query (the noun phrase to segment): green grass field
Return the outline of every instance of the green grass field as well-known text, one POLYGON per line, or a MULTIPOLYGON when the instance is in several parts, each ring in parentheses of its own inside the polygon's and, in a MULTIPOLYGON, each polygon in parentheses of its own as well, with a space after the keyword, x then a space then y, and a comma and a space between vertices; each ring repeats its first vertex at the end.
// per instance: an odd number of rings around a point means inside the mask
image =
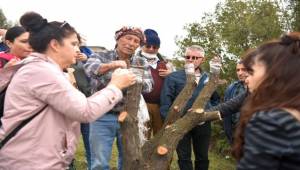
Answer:
MULTIPOLYGON (((210 166, 209 170, 234 170, 235 168, 235 164, 233 160, 231 159, 225 159, 225 158, 218 155, 216 153, 210 152, 209 156, 210 162, 210 166)), ((81 141, 76 154, 76 169, 79 170, 86 170, 86 163, 84 154, 84 149, 82 141, 81 141)), ((117 150, 115 145, 114 144, 112 155, 111 164, 111 168, 116 167, 118 166, 116 164, 117 160, 117 150)), ((178 170, 176 154, 174 154, 173 160, 171 166, 171 170, 178 170)))

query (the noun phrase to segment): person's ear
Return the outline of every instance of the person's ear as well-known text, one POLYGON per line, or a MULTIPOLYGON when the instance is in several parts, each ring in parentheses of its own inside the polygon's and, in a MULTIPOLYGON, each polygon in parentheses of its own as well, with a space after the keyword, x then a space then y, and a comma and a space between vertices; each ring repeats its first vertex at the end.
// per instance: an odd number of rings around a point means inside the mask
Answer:
POLYGON ((10 40, 5 40, 5 44, 9 47, 10 50, 12 48, 13 42, 8 41, 10 40))
POLYGON ((61 46, 61 45, 56 39, 52 39, 49 43, 48 47, 54 51, 54 52, 58 52, 61 46))

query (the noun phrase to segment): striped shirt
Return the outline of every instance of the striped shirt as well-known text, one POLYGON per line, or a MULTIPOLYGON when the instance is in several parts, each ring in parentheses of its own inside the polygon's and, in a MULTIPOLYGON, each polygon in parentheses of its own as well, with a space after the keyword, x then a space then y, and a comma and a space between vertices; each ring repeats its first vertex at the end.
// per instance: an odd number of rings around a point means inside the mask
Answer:
POLYGON ((289 113, 283 110, 277 109, 266 111, 262 111, 255 113, 247 125, 245 131, 245 140, 243 156, 239 162, 237 168, 239 170, 298 170, 300 169, 300 122, 296 119, 289 113))
MULTIPOLYGON (((92 94, 102 89, 107 86, 108 83, 110 82, 113 70, 111 70, 104 74, 99 74, 99 70, 102 64, 106 63, 110 63, 111 61, 115 61, 119 59, 119 57, 115 49, 110 51, 106 52, 95 53, 91 55, 84 66, 85 72, 90 79, 91 87, 92 94)), ((152 91, 153 85, 153 81, 149 65, 146 64, 145 59, 137 56, 134 56, 130 58, 130 63, 131 65, 144 66, 143 85, 142 93, 148 93, 152 91)), ((124 99, 116 105, 112 110, 112 112, 117 112, 121 111, 122 107, 124 104, 124 99)), ((125 93, 125 91, 123 91, 123 96, 125 93)))

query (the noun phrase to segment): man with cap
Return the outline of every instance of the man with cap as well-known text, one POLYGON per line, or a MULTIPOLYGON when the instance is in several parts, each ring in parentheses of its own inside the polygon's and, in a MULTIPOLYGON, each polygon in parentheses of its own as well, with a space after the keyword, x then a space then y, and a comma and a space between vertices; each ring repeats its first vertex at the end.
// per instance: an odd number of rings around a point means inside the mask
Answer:
MULTIPOLYGON (((116 44, 115 49, 110 51, 92 54, 84 65, 86 74, 91 78, 92 94, 105 87, 111 79, 111 75, 114 69, 121 68, 126 68, 132 65, 144 66, 143 88, 142 92, 151 92, 153 84, 151 73, 144 59, 134 55, 136 49, 144 43, 144 34, 139 28, 131 27, 124 27, 115 32, 115 36, 116 44)), ((117 138, 117 145, 119 153, 118 165, 118 169, 122 170, 122 144, 120 126, 118 119, 119 112, 123 110, 124 101, 122 101, 102 117, 94 122, 90 124, 90 138, 91 160, 91 170, 109 170, 109 164, 111 156, 112 147, 115 137, 117 138)))
POLYGON ((145 59, 150 66, 151 74, 154 81, 154 85, 153 90, 149 93, 144 93, 143 96, 146 102, 149 113, 150 118, 149 129, 147 136, 149 139, 151 136, 151 132, 154 135, 159 131, 162 126, 163 122, 159 111, 160 105, 160 97, 161 89, 163 85, 164 78, 171 73, 174 69, 171 63, 166 61, 166 58, 159 53, 160 43, 160 39, 157 32, 152 29, 145 29, 144 33, 146 40, 145 44, 141 47, 141 51, 138 52, 137 55, 145 59))

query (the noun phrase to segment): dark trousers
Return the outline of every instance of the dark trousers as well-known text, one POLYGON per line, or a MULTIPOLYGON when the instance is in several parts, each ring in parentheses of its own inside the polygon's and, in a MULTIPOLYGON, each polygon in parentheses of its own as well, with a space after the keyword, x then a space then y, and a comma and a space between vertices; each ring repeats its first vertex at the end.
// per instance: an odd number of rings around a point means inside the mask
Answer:
POLYGON ((233 130, 232 121, 232 117, 231 115, 227 115, 229 116, 225 116, 223 119, 223 122, 224 130, 226 137, 230 145, 234 144, 233 143, 233 130))
POLYGON ((88 165, 87 165, 90 170, 91 164, 91 154, 89 140, 89 123, 81 123, 81 130, 84 146, 85 150, 85 154, 87 162, 88 165))
POLYGON ((195 127, 185 135, 184 136, 179 142, 176 151, 177 151, 178 159, 178 163, 180 170, 193 170, 193 165, 191 159, 192 145, 195 157, 195 170, 208 170, 209 165, 208 154, 209 144, 211 133, 211 126, 210 122, 206 122, 206 123, 202 125, 198 125, 195 127))
POLYGON ((150 121, 148 124, 149 129, 148 131, 147 138, 150 139, 152 135, 152 131, 153 133, 153 137, 162 127, 163 123, 160 113, 160 109, 159 111, 160 107, 159 104, 155 104, 147 103, 147 108, 149 113, 150 121))

